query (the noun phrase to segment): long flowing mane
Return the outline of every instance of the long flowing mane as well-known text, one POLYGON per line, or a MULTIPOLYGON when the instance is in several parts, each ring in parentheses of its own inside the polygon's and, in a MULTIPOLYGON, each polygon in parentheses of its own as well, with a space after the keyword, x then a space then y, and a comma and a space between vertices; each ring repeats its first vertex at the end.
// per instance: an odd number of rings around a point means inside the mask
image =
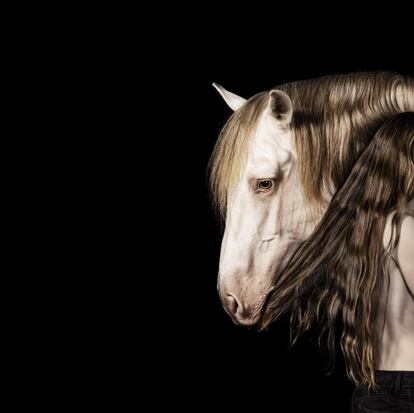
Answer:
POLYGON ((380 293, 384 284, 389 292, 390 282, 389 266, 392 259, 404 277, 395 254, 401 231, 401 223, 414 197, 414 112, 398 114, 386 121, 379 129, 352 169, 348 178, 332 199, 324 216, 309 238, 300 246, 275 282, 260 322, 261 329, 291 310, 291 339, 293 344, 301 334, 317 324, 319 328, 319 344, 326 344, 331 356, 329 366, 332 372, 334 365, 335 327, 338 321, 342 322, 341 348, 344 354, 348 376, 357 384, 364 384, 375 387, 375 368, 380 359, 379 351, 379 338, 384 328, 378 325, 380 293), (384 230, 388 216, 392 216, 391 227, 393 232, 387 245, 384 249, 383 240, 384 230))
MULTIPOLYGON (((295 139, 302 188, 317 218, 326 209, 328 201, 322 195, 327 191, 332 194, 342 186, 356 160, 372 138, 375 132, 384 121, 395 114, 414 110, 414 78, 388 72, 367 72, 327 76, 315 79, 292 82, 274 87, 290 95, 293 106, 292 128, 295 139)), ((246 155, 260 116, 268 102, 268 93, 264 92, 253 97, 229 118, 221 132, 210 161, 210 184, 214 203, 223 218, 225 214, 228 193, 238 180, 245 164, 246 155)))

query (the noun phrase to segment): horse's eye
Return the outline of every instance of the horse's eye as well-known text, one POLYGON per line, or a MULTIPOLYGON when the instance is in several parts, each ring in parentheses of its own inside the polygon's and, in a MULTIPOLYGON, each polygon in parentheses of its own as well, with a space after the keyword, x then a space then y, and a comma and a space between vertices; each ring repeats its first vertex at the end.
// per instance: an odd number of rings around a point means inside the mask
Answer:
POLYGON ((273 181, 269 180, 259 180, 258 183, 257 188, 258 190, 263 192, 268 191, 273 187, 273 181))

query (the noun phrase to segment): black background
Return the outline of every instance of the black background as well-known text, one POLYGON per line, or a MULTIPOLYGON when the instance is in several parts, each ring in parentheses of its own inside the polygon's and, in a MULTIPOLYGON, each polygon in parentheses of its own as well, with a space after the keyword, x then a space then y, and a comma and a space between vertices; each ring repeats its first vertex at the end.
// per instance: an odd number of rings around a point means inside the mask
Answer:
POLYGON ((319 352, 316 343, 317 334, 305 336, 289 351, 289 327, 287 318, 275 323, 269 332, 261 333, 234 325, 221 307, 216 288, 221 233, 209 201, 206 171, 208 161, 219 132, 231 111, 211 84, 217 82, 229 90, 246 98, 281 83, 330 74, 369 70, 389 70, 407 74, 414 74, 408 58, 408 49, 378 44, 374 51, 370 41, 359 43, 349 39, 335 46, 330 45, 322 38, 304 37, 299 45, 293 40, 283 42, 283 48, 271 50, 244 39, 212 38, 208 36, 175 51, 174 58, 167 59, 173 77, 171 90, 161 96, 165 109, 173 105, 172 125, 177 134, 174 139, 175 153, 170 162, 168 178, 173 188, 168 196, 171 207, 167 218, 173 222, 175 234, 169 237, 172 253, 168 265, 170 269, 164 287, 167 291, 169 306, 168 314, 159 325, 163 358, 163 384, 169 389, 168 398, 197 411, 204 408, 219 409, 286 412, 303 411, 328 412, 348 412, 352 386, 347 378, 341 353, 337 352, 336 369, 331 377, 324 374, 327 355, 319 352))

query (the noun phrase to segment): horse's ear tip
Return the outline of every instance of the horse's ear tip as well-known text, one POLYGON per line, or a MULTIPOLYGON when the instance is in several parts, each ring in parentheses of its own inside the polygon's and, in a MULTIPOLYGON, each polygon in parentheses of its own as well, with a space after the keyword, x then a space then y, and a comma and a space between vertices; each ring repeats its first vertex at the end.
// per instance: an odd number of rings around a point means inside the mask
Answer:
POLYGON ((287 96, 285 95, 287 94, 282 91, 278 89, 273 89, 269 91, 269 95, 272 96, 287 96))

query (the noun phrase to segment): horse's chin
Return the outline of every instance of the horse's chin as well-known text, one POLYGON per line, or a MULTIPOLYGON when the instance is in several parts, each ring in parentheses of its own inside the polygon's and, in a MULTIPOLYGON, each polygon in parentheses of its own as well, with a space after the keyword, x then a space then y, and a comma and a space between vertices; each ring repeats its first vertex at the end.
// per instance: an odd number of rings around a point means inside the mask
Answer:
POLYGON ((231 314, 230 312, 226 311, 227 313, 230 317, 234 324, 244 327, 253 327, 257 325, 260 319, 261 314, 265 306, 264 303, 265 303, 263 299, 260 302, 260 306, 256 305, 255 311, 250 313, 251 314, 240 312, 242 313, 231 314))
POLYGON ((260 317, 258 316, 255 317, 251 319, 238 319, 235 317, 231 317, 232 320, 234 324, 244 327, 254 327, 258 322, 260 317))

